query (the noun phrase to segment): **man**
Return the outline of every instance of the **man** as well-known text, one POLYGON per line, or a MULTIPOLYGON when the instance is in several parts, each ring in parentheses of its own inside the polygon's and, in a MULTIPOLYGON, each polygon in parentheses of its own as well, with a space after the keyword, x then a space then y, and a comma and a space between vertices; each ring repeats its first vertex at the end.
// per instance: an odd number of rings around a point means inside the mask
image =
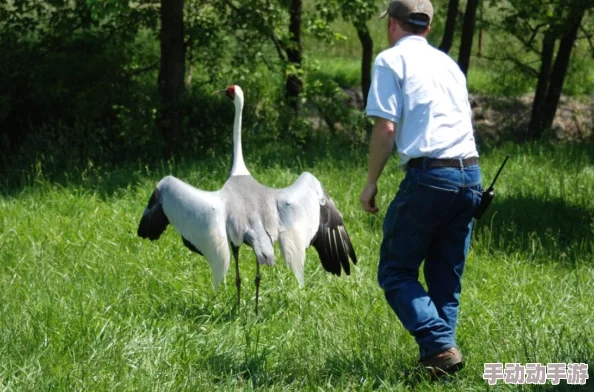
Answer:
POLYGON ((470 242, 473 210, 480 204, 482 186, 465 77, 453 60, 427 43, 426 37, 430 30, 433 8, 429 0, 397 0, 391 2, 381 18, 387 15, 387 32, 390 48, 379 54, 375 61, 366 114, 375 118, 375 125, 371 136, 367 180, 360 198, 363 209, 371 213, 379 212, 375 200, 378 189, 377 182, 396 144, 401 166, 406 173, 397 193, 386 212, 378 271, 378 281, 389 304, 404 326, 415 338, 420 350, 420 364, 427 368, 431 377, 454 372, 463 367, 462 357, 455 340, 461 288, 461 278, 470 242), (427 292, 418 280, 420 266, 423 261, 427 292))

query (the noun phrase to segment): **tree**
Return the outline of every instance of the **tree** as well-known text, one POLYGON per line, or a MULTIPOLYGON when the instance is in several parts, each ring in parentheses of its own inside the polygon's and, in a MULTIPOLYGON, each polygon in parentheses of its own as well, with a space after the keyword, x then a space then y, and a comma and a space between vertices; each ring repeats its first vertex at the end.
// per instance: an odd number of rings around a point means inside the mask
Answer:
POLYGON ((160 114, 157 122, 166 143, 166 156, 171 156, 177 145, 182 125, 182 112, 181 101, 185 88, 184 80, 185 74, 185 56, 183 14, 183 0, 161 0, 161 20, 160 41, 161 55, 158 84, 161 101, 160 114))
POLYGON ((289 72, 287 72, 285 93, 288 106, 297 111, 299 107, 299 99, 303 86, 303 82, 300 76, 300 72, 302 65, 302 51, 301 28, 302 0, 291 0, 289 10, 289 32, 288 43, 283 46, 289 65, 289 72))
POLYGON ((333 36, 330 29, 329 24, 333 22, 339 17, 352 24, 356 31, 359 40, 361 44, 361 88, 365 107, 371 82, 371 76, 373 60, 373 40, 366 22, 377 12, 376 2, 373 0, 319 0, 316 2, 317 20, 320 23, 312 23, 319 28, 321 23, 321 36, 325 36, 328 39, 333 36))
POLYGON ((355 28, 362 48, 361 57, 361 86, 364 106, 367 105, 368 94, 371 83, 371 78, 373 59, 373 41, 367 25, 367 22, 376 11, 375 2, 368 0, 346 0, 341 2, 342 18, 351 22, 355 28))
POLYGON ((120 116, 123 107, 129 114, 141 105, 132 90, 134 79, 146 65, 138 62, 139 57, 130 55, 135 49, 135 39, 139 30, 145 28, 152 29, 156 24, 158 14, 148 1, 141 4, 120 0, 106 1, 96 0, 49 1, 29 0, 0 2, 0 108, 0 156, 20 146, 35 144, 31 149, 41 151, 47 156, 88 157, 93 154, 101 160, 107 155, 103 144, 122 145, 125 133, 120 116))
POLYGON ((566 75, 569 67, 571 54, 586 11, 594 6, 594 2, 590 0, 575 1, 565 0, 555 0, 545 4, 535 0, 529 1, 512 0, 509 6, 502 5, 500 10, 503 15, 503 28, 518 40, 528 53, 536 54, 541 62, 538 70, 534 69, 527 61, 513 56, 508 56, 508 60, 512 61, 519 70, 537 78, 537 80, 530 121, 526 135, 527 139, 539 139, 542 135, 543 131, 551 128, 557 109, 566 75))
MULTIPOLYGON (((221 0, 231 13, 227 16, 228 28, 238 39, 236 43, 246 50, 241 53, 246 58, 254 60, 253 53, 261 55, 261 51, 265 51, 265 44, 272 44, 277 54, 281 69, 285 76, 285 96, 287 105, 293 109, 298 110, 299 106, 299 97, 303 89, 302 72, 302 44, 301 40, 302 0, 253 0, 249 2, 242 2, 241 6, 237 5, 231 0, 221 0)), ((273 64, 263 56, 258 59, 262 61, 270 68, 274 68, 273 64)))
POLYGON ((474 32, 476 17, 476 13, 479 0, 468 0, 467 3, 464 17, 458 63, 465 76, 467 73, 469 68, 474 32))
POLYGON ((554 53, 556 39, 553 30, 549 29, 545 34, 543 40, 541 56, 541 62, 540 71, 538 75, 538 79, 532 106, 531 118, 529 124, 527 137, 530 139, 537 139, 540 137, 544 124, 544 103, 546 98, 554 53))
POLYGON ((580 26, 586 10, 584 6, 583 2, 573 2, 568 13, 566 29, 561 37, 556 59, 550 74, 548 89, 543 105, 543 109, 544 115, 541 129, 551 129, 557 109, 568 68, 571 53, 575 43, 580 26))
POLYGON ((450 0, 448 3, 447 19, 446 20, 445 27, 441 43, 438 48, 443 52, 448 53, 452 46, 455 31, 459 5, 459 0, 450 0))

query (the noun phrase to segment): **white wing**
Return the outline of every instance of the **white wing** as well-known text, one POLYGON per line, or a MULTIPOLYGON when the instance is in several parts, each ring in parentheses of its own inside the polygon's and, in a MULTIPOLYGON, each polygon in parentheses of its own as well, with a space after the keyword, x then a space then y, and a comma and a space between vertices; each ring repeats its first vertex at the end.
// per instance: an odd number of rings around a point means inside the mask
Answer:
POLYGON ((350 273, 349 258, 356 264, 356 257, 349 236, 344 227, 341 214, 318 180, 310 173, 304 172, 293 185, 278 191, 277 206, 279 213, 279 240, 281 251, 286 262, 293 272, 302 287, 304 283, 304 274, 305 252, 310 245, 314 245, 319 255, 324 269, 336 275, 340 275, 343 268, 348 275, 350 273))
POLYGON ((218 192, 208 192, 200 190, 172 176, 167 176, 159 182, 157 186, 158 198, 162 206, 163 211, 169 222, 184 239, 184 243, 188 242, 192 244, 194 249, 205 256, 213 272, 213 283, 215 292, 227 272, 230 260, 230 254, 225 225, 226 221, 224 204, 219 197, 218 192))

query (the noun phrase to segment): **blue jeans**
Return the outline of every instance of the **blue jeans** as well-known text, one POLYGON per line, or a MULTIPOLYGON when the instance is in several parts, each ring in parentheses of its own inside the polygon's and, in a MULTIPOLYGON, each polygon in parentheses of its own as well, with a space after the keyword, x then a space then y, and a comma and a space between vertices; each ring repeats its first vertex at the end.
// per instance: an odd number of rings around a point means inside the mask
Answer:
POLYGON ((461 280, 470 243, 473 211, 480 203, 482 190, 480 169, 477 165, 463 168, 409 168, 386 214, 383 226, 384 237, 381 247, 378 271, 378 282, 383 289, 388 302, 404 326, 415 338, 419 346, 422 359, 456 346, 455 336, 461 291, 461 280), (418 280, 420 266, 423 261, 427 292, 418 280))

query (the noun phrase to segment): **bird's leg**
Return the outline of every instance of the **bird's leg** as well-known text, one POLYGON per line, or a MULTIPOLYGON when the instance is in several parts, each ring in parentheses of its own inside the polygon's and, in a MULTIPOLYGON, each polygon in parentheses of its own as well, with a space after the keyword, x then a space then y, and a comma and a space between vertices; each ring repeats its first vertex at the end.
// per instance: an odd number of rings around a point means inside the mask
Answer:
POLYGON ((258 306, 259 292, 260 280, 261 280, 259 264, 257 259, 256 257, 257 272, 255 277, 256 291, 256 301, 255 308, 256 316, 258 313, 258 306))
POLYGON ((241 281, 239 271, 239 266, 238 262, 239 254, 239 247, 232 246, 233 254, 235 260, 236 272, 236 278, 237 298, 237 304, 239 310, 240 304, 240 293, 241 281))

